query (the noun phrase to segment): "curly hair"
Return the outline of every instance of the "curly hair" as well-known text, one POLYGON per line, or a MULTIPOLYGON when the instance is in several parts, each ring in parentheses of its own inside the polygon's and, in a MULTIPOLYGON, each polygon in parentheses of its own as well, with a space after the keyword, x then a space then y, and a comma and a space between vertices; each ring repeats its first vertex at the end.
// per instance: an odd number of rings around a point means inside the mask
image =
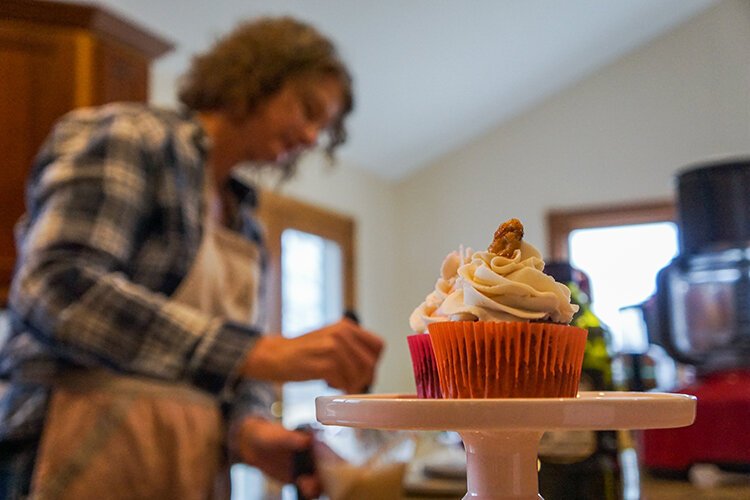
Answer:
POLYGON ((289 79, 311 75, 329 75, 339 79, 343 89, 343 105, 341 114, 336 117, 329 130, 329 141, 325 148, 329 158, 333 158, 335 149, 346 140, 345 116, 353 109, 352 79, 348 70, 339 56, 333 43, 311 26, 290 17, 266 17, 241 23, 236 29, 218 40, 207 52, 194 56, 189 70, 181 79, 178 98, 188 108, 195 111, 226 111, 239 119, 252 113, 259 104, 280 90, 289 79))

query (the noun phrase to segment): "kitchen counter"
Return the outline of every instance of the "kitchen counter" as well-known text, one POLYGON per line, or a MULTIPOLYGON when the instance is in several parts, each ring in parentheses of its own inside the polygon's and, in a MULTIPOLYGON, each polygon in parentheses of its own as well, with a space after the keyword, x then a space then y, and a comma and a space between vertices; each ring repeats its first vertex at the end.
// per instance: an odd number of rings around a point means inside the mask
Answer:
MULTIPOLYGON (((708 489, 695 487, 686 481, 659 479, 646 476, 641 478, 640 497, 628 497, 626 500, 743 500, 750 499, 750 484, 744 485, 724 486, 708 489)), ((463 497, 463 493, 454 493, 431 493, 427 494, 413 493, 408 493, 404 496, 404 500, 440 500, 455 499, 459 500, 463 497)))
POLYGON ((745 500, 750 499, 750 482, 742 485, 726 486, 722 486, 714 488, 697 488, 687 481, 660 479, 644 476, 641 480, 641 493, 640 500, 694 500, 698 499, 705 500, 745 500))
MULTIPOLYGON (((709 489, 696 488, 686 481, 677 481, 651 478, 643 481, 639 500, 747 500, 750 496, 750 486, 725 486, 709 489)), ((440 494, 434 493, 427 496, 418 494, 408 494, 404 495, 404 500, 444 500, 453 499, 460 500, 464 494, 440 494)), ((625 500, 638 500, 635 498, 629 498, 625 500)))
MULTIPOLYGON (((463 451, 455 446, 440 446, 435 439, 435 434, 426 433, 419 442, 418 450, 404 478, 405 500, 434 500, 461 499, 466 491, 465 479, 461 471, 463 451), (441 470, 450 473, 443 478, 427 478, 423 472, 426 463, 442 463, 441 470), (436 462, 435 457, 440 459, 436 462)), ((638 472, 639 467, 633 454, 633 460, 622 464, 632 472, 626 476, 631 478, 626 487, 626 500, 750 500, 750 475, 743 478, 741 484, 725 485, 712 488, 698 488, 686 480, 669 479, 654 477, 643 471, 638 472)))

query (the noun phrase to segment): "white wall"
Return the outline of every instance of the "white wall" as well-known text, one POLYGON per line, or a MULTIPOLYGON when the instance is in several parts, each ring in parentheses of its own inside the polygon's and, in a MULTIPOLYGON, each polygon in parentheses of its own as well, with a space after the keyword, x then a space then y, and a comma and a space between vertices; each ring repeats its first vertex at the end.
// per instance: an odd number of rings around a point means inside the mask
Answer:
POLYGON ((400 184, 397 189, 401 227, 398 252, 402 275, 406 277, 395 314, 404 318, 432 287, 443 256, 460 243, 477 248, 486 246, 499 222, 517 216, 527 227, 527 240, 547 252, 545 214, 549 209, 618 202, 669 198, 673 193, 673 177, 677 169, 714 155, 750 153, 750 0, 729 0, 624 58, 464 148, 440 160, 400 184))

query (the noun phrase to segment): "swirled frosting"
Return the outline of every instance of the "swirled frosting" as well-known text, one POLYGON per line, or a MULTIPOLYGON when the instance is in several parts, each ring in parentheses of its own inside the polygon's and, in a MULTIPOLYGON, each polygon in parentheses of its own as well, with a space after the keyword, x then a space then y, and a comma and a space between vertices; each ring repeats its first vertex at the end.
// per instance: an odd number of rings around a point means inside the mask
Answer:
POLYGON ((453 251, 446 256, 441 266, 440 275, 436 282, 433 290, 426 298, 412 313, 409 320, 411 329, 415 332, 426 332, 428 323, 440 321, 449 321, 449 316, 442 312, 441 306, 447 297, 455 291, 458 278, 458 271, 461 266, 469 262, 473 251, 470 249, 461 248, 457 251, 453 251))
POLYGON ((544 321, 568 324, 579 307, 570 303, 570 291, 566 286, 543 272, 544 262, 539 251, 529 243, 522 241, 509 257, 487 251, 475 252, 462 258, 457 252, 450 253, 444 262, 434 291, 429 294, 424 302, 414 310, 410 318, 410 326, 414 332, 426 332, 427 324, 437 321, 461 320, 500 321, 544 321))

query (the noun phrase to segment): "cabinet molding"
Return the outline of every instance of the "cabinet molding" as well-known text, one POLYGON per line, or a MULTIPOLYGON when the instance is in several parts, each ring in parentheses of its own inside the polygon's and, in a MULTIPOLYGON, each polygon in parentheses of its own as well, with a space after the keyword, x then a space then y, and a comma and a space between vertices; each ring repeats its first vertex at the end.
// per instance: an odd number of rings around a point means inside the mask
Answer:
POLYGON ((36 153, 56 120, 65 113, 77 107, 90 106, 116 101, 147 101, 150 65, 153 59, 171 50, 172 44, 129 21, 96 6, 38 0, 1 0, 0 5, 0 66, 4 75, 0 80, 0 162, 0 197, 3 201, 3 209, 0 213, 0 306, 5 304, 15 260, 13 227, 24 211, 24 191, 27 174, 36 153))

